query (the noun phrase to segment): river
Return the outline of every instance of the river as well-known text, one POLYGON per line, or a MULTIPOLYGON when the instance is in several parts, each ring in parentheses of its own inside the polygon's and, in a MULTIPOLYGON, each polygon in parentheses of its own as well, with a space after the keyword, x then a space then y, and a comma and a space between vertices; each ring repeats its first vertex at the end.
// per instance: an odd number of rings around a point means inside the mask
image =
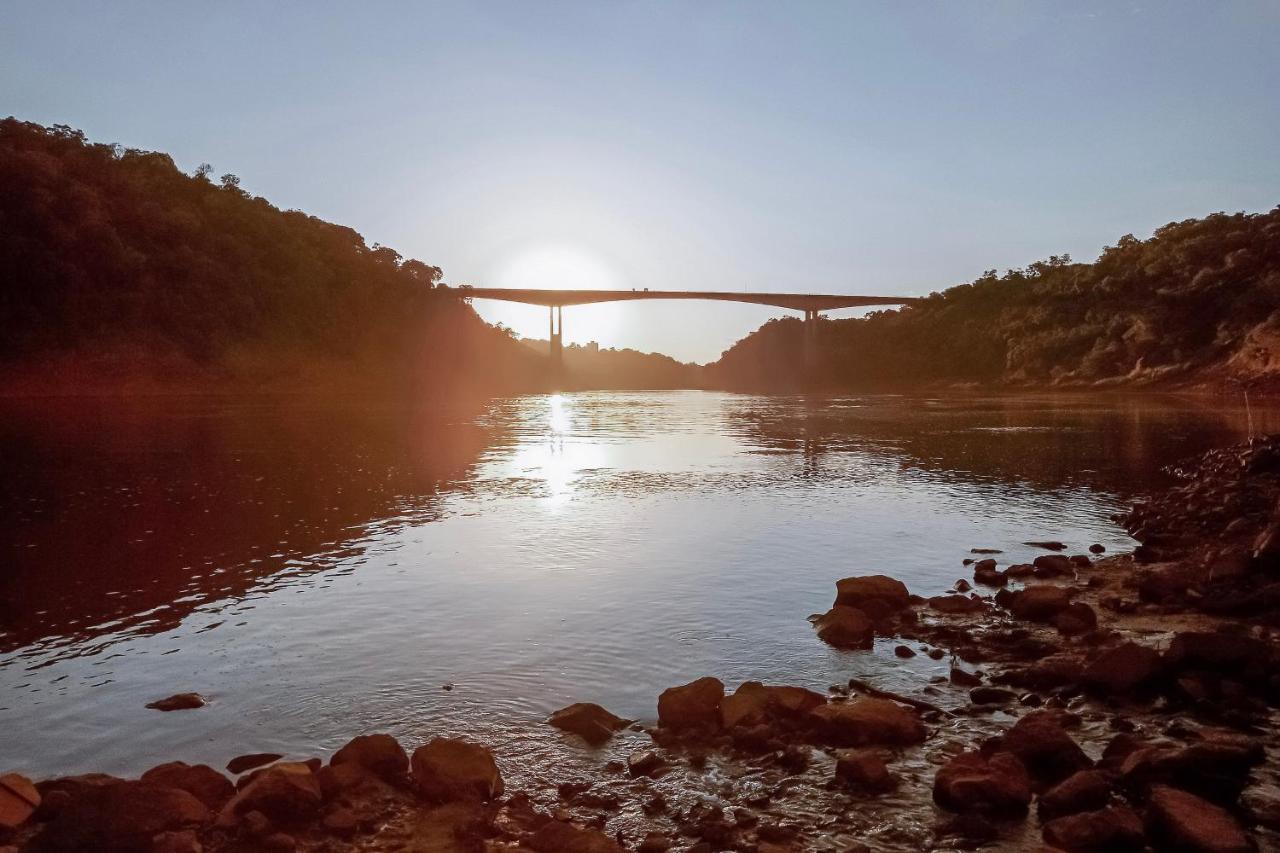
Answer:
POLYGON ((969 573, 960 564, 972 548, 997 548, 1008 563, 1033 557, 1027 540, 1061 539, 1077 552, 1096 542, 1115 552, 1131 544, 1110 517, 1138 493, 1168 480, 1158 469, 1190 453, 1280 427, 1280 411, 1207 400, 1146 396, 977 398, 847 397, 814 399, 693 392, 600 393, 510 398, 457 409, 280 400, 163 399, 126 407, 88 400, 5 405, 0 422, 0 765, 38 777, 89 770, 133 774, 170 757, 221 765, 243 751, 319 755, 363 731, 390 730, 411 747, 436 734, 462 735, 490 744, 514 779, 592 762, 591 752, 541 723, 550 711, 574 701, 597 701, 622 716, 652 721, 660 690, 705 674, 824 688, 855 675, 908 691, 946 663, 896 659, 887 640, 872 652, 836 652, 816 640, 806 617, 830 606, 839 576, 881 572, 900 578, 915 592, 935 595, 969 573), (198 691, 210 700, 203 709, 164 714, 144 704, 179 691, 198 691))

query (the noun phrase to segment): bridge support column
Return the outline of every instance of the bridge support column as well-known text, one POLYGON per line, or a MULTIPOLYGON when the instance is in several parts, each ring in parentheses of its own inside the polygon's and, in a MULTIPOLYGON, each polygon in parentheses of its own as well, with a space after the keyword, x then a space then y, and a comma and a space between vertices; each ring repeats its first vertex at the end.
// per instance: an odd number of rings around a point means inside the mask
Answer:
POLYGON ((549 306, 550 328, 549 343, 550 349, 549 353, 552 367, 558 371, 563 365, 563 348, 562 339, 563 325, 562 306, 549 306))
POLYGON ((807 378, 813 378, 818 360, 817 355, 817 329, 819 314, 817 309, 806 309, 803 327, 803 358, 804 370, 807 378))

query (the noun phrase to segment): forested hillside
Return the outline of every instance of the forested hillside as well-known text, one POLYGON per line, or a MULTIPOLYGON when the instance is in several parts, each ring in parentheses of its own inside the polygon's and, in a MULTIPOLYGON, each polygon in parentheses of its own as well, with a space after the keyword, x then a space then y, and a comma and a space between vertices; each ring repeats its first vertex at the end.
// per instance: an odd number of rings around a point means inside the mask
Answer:
MULTIPOLYGON (((967 385, 1029 387, 1190 385, 1280 387, 1280 207, 1263 214, 1220 214, 1168 224, 1144 241, 1127 234, 1092 263, 1075 263, 1063 255, 998 275, 993 269, 974 281, 945 290, 900 311, 880 312, 865 318, 822 321, 818 329, 818 358, 811 381, 819 386, 848 389, 889 389, 967 385)), ((795 387, 801 350, 801 323, 798 319, 774 320, 733 346, 706 372, 709 383, 743 390, 795 387)))
POLYGON ((241 189, 234 174, 212 181, 207 165, 187 176, 164 154, 90 143, 81 132, 62 126, 48 128, 11 119, 0 120, 0 389, 27 391, 81 391, 99 388, 254 383, 275 388, 327 386, 354 390, 407 383, 436 387, 459 385, 488 388, 527 387, 541 370, 539 360, 501 331, 486 324, 452 290, 440 286, 441 270, 376 244, 370 248, 356 231, 295 211, 283 211, 241 189))

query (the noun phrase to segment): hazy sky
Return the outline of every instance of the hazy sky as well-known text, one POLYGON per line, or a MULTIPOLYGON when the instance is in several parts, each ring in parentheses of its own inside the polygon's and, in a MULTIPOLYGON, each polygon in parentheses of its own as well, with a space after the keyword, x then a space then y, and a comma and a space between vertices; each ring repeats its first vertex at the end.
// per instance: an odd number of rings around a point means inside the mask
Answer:
MULTIPOLYGON (((1266 211, 1280 202, 1280 2, 778 2, 685 2, 247 3, 5 2, 0 3, 0 114, 82 128, 92 139, 169 152, 185 170, 207 161, 282 208, 296 208, 358 229, 366 238, 441 267, 454 284, 919 294, 1063 251, 1086 260, 1127 231, 1144 237, 1168 221, 1224 210, 1266 211)), ((779 311, 720 303, 671 302, 565 309, 565 337, 707 360, 779 311)), ((484 315, 531 335, 546 336, 546 309, 476 303, 484 315)))

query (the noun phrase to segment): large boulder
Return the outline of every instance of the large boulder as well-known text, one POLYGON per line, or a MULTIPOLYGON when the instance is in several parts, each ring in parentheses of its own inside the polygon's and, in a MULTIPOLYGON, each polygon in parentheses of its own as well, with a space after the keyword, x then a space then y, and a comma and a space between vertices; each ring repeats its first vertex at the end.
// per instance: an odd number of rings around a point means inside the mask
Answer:
POLYGON ((1085 670, 1083 677, 1084 684, 1094 690, 1108 694, 1128 694, 1150 684, 1162 673, 1162 661, 1160 653, 1153 649, 1133 642, 1125 642, 1100 654, 1085 670))
POLYGON ((99 853, 150 853, 153 837, 160 833, 202 824, 210 821, 211 813, 196 797, 185 791, 140 781, 120 781, 83 788, 60 808, 56 816, 44 827, 30 849, 44 853, 82 853, 87 850, 99 853))
POLYGON ((733 694, 725 697, 721 703, 720 710, 722 726, 727 729, 775 724, 787 724, 803 719, 810 710, 826 703, 826 696, 804 688, 788 686, 766 686, 756 681, 748 681, 740 685, 733 694))
POLYGON ((1073 774, 1041 795, 1038 801, 1038 811, 1043 820, 1098 809, 1106 806, 1110 799, 1113 785, 1107 775, 1097 770, 1084 770, 1073 774))
POLYGON ((436 737, 414 752, 411 761, 413 780, 422 796, 431 802, 447 802, 461 800, 476 800, 489 801, 501 795, 504 788, 502 776, 490 751, 483 746, 456 739, 436 737))
POLYGON ((1012 594, 1008 598, 1008 607, 1016 617, 1030 621, 1051 622, 1062 611, 1070 605, 1070 591, 1065 588, 1051 585, 1043 585, 1030 587, 1012 594))
POLYGON ((284 824, 299 824, 311 818, 322 804, 322 790, 310 765, 299 762, 288 762, 274 765, 261 770, 224 806, 219 816, 219 824, 225 826, 234 825, 240 817, 250 812, 259 812, 276 822, 284 824))
POLYGON ((698 729, 702 728, 715 729, 720 726, 720 706, 724 696, 724 685, 719 679, 712 677, 703 677, 687 684, 666 689, 660 695, 658 701, 658 714, 660 725, 677 730, 698 729))
POLYGON ((978 752, 968 752, 957 756, 939 769, 934 781, 933 798, 939 806, 956 812, 998 815, 1018 815, 1026 812, 1032 797, 1031 782, 1026 770, 1017 758, 1007 753, 996 753, 988 757, 978 752))
POLYGON ((833 646, 846 649, 870 649, 874 641, 875 626, 872 620, 860 609, 851 606, 837 605, 817 619, 814 624, 819 638, 833 646))
POLYGON ((579 736, 593 746, 602 745, 610 739, 614 733, 626 727, 630 721, 617 717, 598 704, 590 703, 576 703, 554 712, 547 721, 552 726, 579 736))
POLYGON ((839 746, 908 745, 922 743, 926 737, 926 728, 915 710, 886 699, 870 697, 861 697, 851 701, 829 702, 813 709, 808 716, 815 733, 823 742, 839 746))
POLYGON ((998 748, 1016 756, 1035 780, 1052 784, 1065 779, 1078 771, 1091 768, 1093 763, 1080 747, 1062 727, 1056 714, 1050 711, 1035 711, 1022 718, 1000 738, 998 748))
POLYGON ((0 830, 11 830, 24 823, 35 811, 41 803, 41 795, 30 780, 20 774, 10 773, 0 776, 0 830))
POLYGON ((1217 672, 1268 671, 1272 657, 1272 647, 1264 641, 1250 636, 1225 632, 1183 632, 1174 636, 1166 653, 1166 660, 1172 668, 1201 668, 1217 672))
POLYGON ((330 760, 330 765, 336 767, 348 764, 357 765, 386 781, 393 782, 403 779, 408 770, 409 762, 406 752, 393 736, 383 733, 374 733, 355 737, 335 753, 330 760))
POLYGON ((1046 843, 1067 853, 1090 853, 1131 851, 1138 853, 1146 849, 1143 824, 1137 813, 1125 806, 1115 806, 1060 817, 1045 823, 1043 830, 1043 837, 1046 843))
POLYGON ((1187 853, 1248 853, 1254 849, 1250 839, 1233 816, 1224 809, 1185 791, 1166 786, 1157 786, 1152 789, 1148 804, 1147 821, 1152 836, 1164 845, 1156 848, 1183 851, 1187 853))
POLYGON ((235 787, 223 774, 206 765, 190 765, 180 761, 176 761, 160 765, 149 770, 141 776, 142 781, 186 791, 194 796, 211 810, 215 811, 221 808, 235 793, 235 787))
POLYGON ((1036 570, 1035 574, 1040 577, 1050 577, 1062 575, 1069 575, 1074 573, 1074 566, 1070 558, 1062 554, 1038 555, 1032 563, 1036 570))
POLYGON ((892 610, 901 610, 910 606, 910 593, 902 582, 884 575, 872 575, 846 578, 836 581, 837 588, 836 607, 841 605, 857 607, 867 604, 880 610, 873 602, 880 602, 880 606, 886 606, 892 610))

